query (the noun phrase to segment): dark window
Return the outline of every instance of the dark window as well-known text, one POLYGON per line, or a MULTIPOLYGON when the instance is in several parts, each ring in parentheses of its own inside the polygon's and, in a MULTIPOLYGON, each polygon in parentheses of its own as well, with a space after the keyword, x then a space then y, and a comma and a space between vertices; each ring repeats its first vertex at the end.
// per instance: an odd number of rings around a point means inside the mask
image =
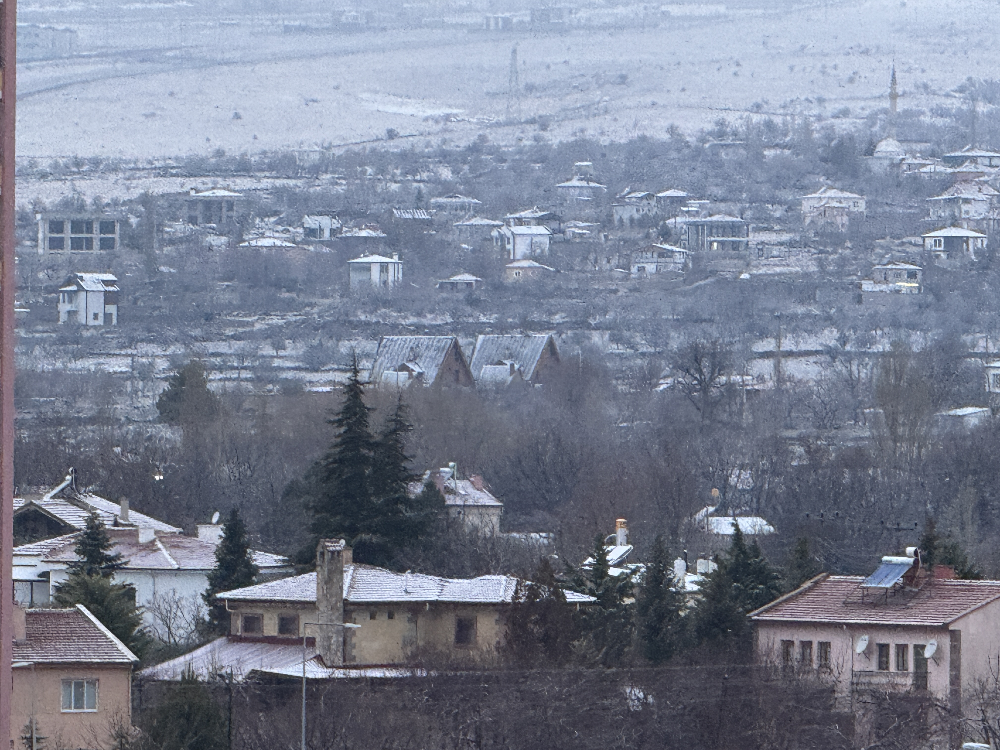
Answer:
POLYGON ((469 646, 474 644, 476 640, 476 617, 457 617, 455 629, 455 645, 462 646, 469 646))
POLYGON ((48 239, 48 250, 65 250, 65 237, 61 236, 50 236, 48 239))
POLYGON ((917 278, 917 272, 915 271, 907 271, 907 279, 912 280, 916 280, 917 278))
POLYGON ((890 648, 889 644, 877 644, 877 669, 880 671, 888 671, 890 668, 890 648))
POLYGON ((116 222, 112 220, 103 220, 99 222, 99 233, 102 235, 114 235, 116 232, 116 222))
POLYGON ((317 228, 305 228, 305 237, 309 239, 320 239, 320 230, 317 228))
POLYGON ((98 322, 100 321, 100 315, 98 312, 94 312, 96 313, 93 313, 93 321, 98 322))
POLYGON ((48 230, 50 234, 65 234, 65 222, 61 220, 50 220, 48 223, 48 230))
POLYGON ((371 610, 369 613, 369 619, 373 621, 378 619, 377 618, 377 610, 371 610))
POLYGON ((913 649, 913 685, 916 690, 926 690, 928 685, 928 660, 925 654, 925 645, 914 644, 913 649))
POLYGON ((116 239, 113 235, 109 237, 100 237, 99 242, 99 250, 112 250, 116 249, 116 239))
POLYGON ((89 220, 73 220, 70 222, 71 226, 71 234, 93 234, 93 221, 89 220))
POLYGON ((234 201, 226 201, 225 206, 227 211, 232 212, 234 211, 234 205, 235 207, 234 201))
POLYGON ((896 644, 895 648, 896 664, 896 671, 904 672, 909 671, 909 661, 908 644, 896 644))
POLYGON ((830 669, 831 642, 818 642, 817 647, 817 666, 821 669, 830 669))
POLYGON ((387 619, 391 620, 394 619, 394 614, 395 614, 393 610, 388 610, 387 613, 387 619))
POLYGON ((299 619, 298 615, 280 615, 278 619, 278 635, 286 635, 297 636, 299 632, 299 619))
POLYGON ((813 645, 812 641, 801 641, 799 645, 799 660, 801 666, 811 668, 813 664, 813 645))
POLYGON ((244 634, 262 634, 262 615, 256 614, 246 614, 242 616, 242 623, 241 632, 244 634))
POLYGON ((93 237, 87 236, 72 236, 70 250, 93 250, 93 237))
POLYGON ((793 661, 793 657, 794 641, 790 640, 781 640, 781 656, 782 664, 787 665, 791 665, 793 661))

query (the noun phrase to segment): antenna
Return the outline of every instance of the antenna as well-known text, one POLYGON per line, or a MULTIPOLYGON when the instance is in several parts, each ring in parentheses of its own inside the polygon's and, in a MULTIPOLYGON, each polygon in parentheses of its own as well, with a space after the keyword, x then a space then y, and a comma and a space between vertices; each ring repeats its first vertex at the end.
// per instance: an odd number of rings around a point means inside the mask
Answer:
POLYGON ((924 651, 924 655, 927 659, 933 657, 936 652, 938 645, 936 640, 930 640, 926 646, 924 651))
POLYGON ((511 51, 508 82, 507 103, 506 111, 508 118, 513 117, 519 120, 521 116, 519 76, 518 65, 517 45, 516 42, 511 51))
POLYGON ((217 511, 212 515, 211 522, 214 525, 218 524, 218 522, 220 518, 220 513, 221 512, 217 511))
POLYGON ((855 647, 856 654, 861 654, 867 649, 869 642, 869 635, 862 635, 858 640, 855 647))

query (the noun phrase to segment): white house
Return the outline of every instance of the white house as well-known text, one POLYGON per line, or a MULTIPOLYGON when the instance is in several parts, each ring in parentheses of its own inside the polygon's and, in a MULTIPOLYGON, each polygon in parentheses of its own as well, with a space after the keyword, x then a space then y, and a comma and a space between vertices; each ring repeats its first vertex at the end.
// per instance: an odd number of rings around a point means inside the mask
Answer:
POLYGON ((954 167, 961 166, 970 162, 979 166, 996 168, 1000 166, 1000 153, 990 151, 969 145, 957 152, 954 152, 943 155, 942 160, 946 165, 954 167))
POLYGON ((383 288, 391 288, 401 283, 402 275, 402 262, 395 252, 391 258, 379 255, 363 255, 358 258, 348 261, 349 269, 349 285, 351 289, 360 289, 368 287, 383 288))
POLYGON ((814 193, 801 197, 801 209, 804 226, 817 225, 834 225, 842 231, 846 229, 850 221, 855 218, 863 218, 866 210, 866 201, 863 196, 834 188, 824 187, 814 193))
POLYGON ((540 264, 533 260, 526 259, 524 260, 517 260, 505 266, 504 275, 504 281, 509 282, 534 281, 544 279, 550 274, 555 272, 554 268, 540 264))
POLYGON ((997 204, 1000 193, 988 183, 980 181, 963 181, 957 183, 941 194, 928 199, 929 207, 928 219, 949 222, 983 221, 991 217, 997 204))
POLYGON ((889 292, 911 294, 920 293, 921 289, 923 269, 919 266, 903 262, 894 262, 873 266, 872 280, 862 280, 862 292, 889 292))
POLYGON ((982 251, 986 249, 987 235, 976 231, 959 227, 946 227, 922 235, 925 251, 930 251, 936 258, 947 259, 965 255, 974 261, 976 258, 976 251, 982 251))
POLYGON ((630 271, 632 277, 639 278, 668 271, 681 272, 687 267, 689 254, 686 250, 678 247, 662 244, 652 244, 636 252, 632 259, 630 271))
POLYGON ((656 195, 650 192, 627 190, 617 196, 617 201, 611 206, 615 225, 628 225, 641 217, 648 216, 656 216, 659 212, 659 206, 656 195))
POLYGON ((552 232, 548 227, 540 225, 529 225, 525 226, 503 226, 493 234, 497 245, 502 243, 506 253, 511 260, 517 261, 548 254, 552 232))
POLYGON ((343 225, 337 217, 328 215, 304 215, 302 221, 304 238, 313 240, 326 241, 334 239, 343 225))
POLYGON ((59 291, 58 314, 59 324, 72 323, 89 326, 118 325, 118 292, 117 279, 113 274, 90 273, 78 272, 69 277, 59 291))
POLYGON ((467 273, 461 273, 445 279, 441 280, 437 283, 437 288, 442 291, 471 291, 481 287, 485 281, 481 278, 467 273))

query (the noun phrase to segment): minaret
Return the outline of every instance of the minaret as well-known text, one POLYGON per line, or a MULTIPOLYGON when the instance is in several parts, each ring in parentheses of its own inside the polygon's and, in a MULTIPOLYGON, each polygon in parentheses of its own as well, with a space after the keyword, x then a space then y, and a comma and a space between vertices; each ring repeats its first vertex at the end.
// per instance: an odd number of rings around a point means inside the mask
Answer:
POLYGON ((898 91, 896 73, 894 63, 891 70, 889 97, 890 112, 889 117, 889 137, 893 139, 897 139, 897 133, 896 129, 897 119, 898 100, 899 96, 898 91))

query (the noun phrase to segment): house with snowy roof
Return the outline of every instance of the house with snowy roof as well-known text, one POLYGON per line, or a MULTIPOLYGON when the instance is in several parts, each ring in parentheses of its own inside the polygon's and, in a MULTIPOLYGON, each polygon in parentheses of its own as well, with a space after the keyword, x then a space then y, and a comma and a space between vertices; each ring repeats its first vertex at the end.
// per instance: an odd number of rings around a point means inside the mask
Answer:
POLYGON ((971 162, 972 163, 983 167, 994 168, 1000 168, 1000 153, 994 152, 969 145, 958 151, 942 155, 942 160, 947 166, 954 167, 958 167, 971 162))
POLYGON ((456 292, 465 292, 474 290, 481 287, 485 283, 483 279, 474 275, 466 273, 460 273, 446 279, 442 279, 437 283, 436 288, 441 291, 456 292))
POLYGON ((656 203, 661 214, 670 217, 676 216, 680 212, 681 208, 689 199, 689 194, 685 191, 673 188, 669 188, 655 193, 656 203))
POLYGON ((508 214, 504 218, 504 223, 510 226, 530 226, 549 225, 553 223, 558 223, 559 218, 555 213, 537 206, 508 214))
POLYGON ((534 257, 548 255, 552 233, 548 226, 540 225, 505 225, 493 231, 494 243, 503 247, 506 254, 512 261, 526 260, 534 257))
POLYGON ((616 226, 629 226, 641 217, 656 216, 659 212, 659 205, 655 194, 647 191, 634 191, 627 189, 617 196, 612 208, 613 219, 616 226))
MULTIPOLYGON (((231 616, 229 634, 185 655, 144 670, 140 676, 161 680, 178 680, 187 669, 204 678, 224 673, 239 681, 252 676, 303 678, 331 679, 354 676, 392 677, 414 673, 405 669, 436 659, 448 663, 478 664, 493 660, 504 643, 507 614, 523 581, 507 575, 487 575, 465 580, 412 573, 399 573, 353 562, 351 550, 343 540, 322 540, 318 546, 316 571, 218 594, 231 616)), ((594 601, 592 597, 566 591, 567 607, 586 606, 594 601)))
POLYGON ((668 272, 682 272, 689 266, 689 252, 682 248, 660 243, 655 243, 646 246, 635 252, 632 257, 630 267, 630 275, 634 278, 645 278, 652 275, 668 272))
POLYGON ((457 338, 450 336, 385 336, 380 339, 370 374, 369 382, 377 387, 385 386, 404 387, 415 385, 442 387, 451 386, 470 387, 475 383, 457 338))
POLYGON ((943 260, 952 260, 964 258, 975 260, 977 252, 986 251, 987 235, 977 231, 956 226, 951 226, 932 231, 922 235, 924 250, 931 253, 935 258, 943 260))
POLYGON ((741 218, 722 214, 718 214, 702 218, 689 218, 679 224, 681 235, 681 247, 690 252, 713 252, 717 251, 742 252, 748 250, 749 238, 749 224, 741 218))
POLYGON ((478 335, 470 362, 470 370, 476 383, 481 383, 490 367, 500 367, 506 369, 513 368, 524 381, 533 385, 543 383, 555 374, 561 362, 557 344, 552 334, 518 334, 496 335, 478 335))
POLYGON ((506 265, 504 269, 504 281, 511 283, 540 281, 550 277, 550 275, 555 273, 555 268, 541 264, 534 260, 530 259, 523 259, 521 260, 516 260, 506 265))
POLYGON ((139 659, 82 604, 70 609, 13 609, 12 678, 13 687, 10 709, 10 747, 51 747, 84 748, 103 747, 112 742, 111 731, 115 722, 122 721, 127 728, 131 723, 131 671, 139 659))
POLYGON ((968 181, 962 180, 954 184, 941 194, 927 199, 929 207, 928 219, 935 222, 945 222, 965 228, 987 233, 994 231, 1000 218, 1000 193, 987 182, 979 180, 968 181))
POLYGON ((500 521, 504 506, 489 490, 482 476, 474 474, 465 479, 459 478, 457 467, 453 463, 447 467, 426 471, 419 482, 412 483, 409 487, 410 496, 417 496, 429 480, 444 495, 447 518, 458 523, 468 530, 487 535, 496 535, 500 533, 500 521))
POLYGON ((975 691, 981 680, 991 678, 991 660, 1000 649, 1000 581, 956 579, 954 570, 941 564, 930 568, 922 562, 920 551, 912 547, 903 555, 882 557, 877 569, 869 576, 819 575, 790 593, 751 613, 758 660, 781 668, 815 676, 831 685, 842 705, 858 714, 864 711, 872 693, 926 696, 957 717, 974 704, 975 691))
POLYGON ((399 258, 398 254, 393 253, 392 258, 376 254, 365 254, 359 257, 348 261, 350 290, 358 290, 372 288, 390 289, 402 283, 402 271, 403 263, 399 258))
POLYGON ((922 289, 922 282, 923 270, 919 265, 903 262, 892 262, 874 266, 872 272, 872 278, 861 281, 861 288, 863 292, 882 292, 912 294, 920 293, 922 289))
POLYGON ((77 272, 71 275, 59 289, 58 318, 60 324, 75 324, 89 326, 116 326, 118 321, 118 297, 120 290, 117 284, 118 280, 113 274, 77 272))
POLYGON ((195 226, 209 224, 220 226, 235 223, 245 210, 246 202, 243 194, 224 188, 214 187, 209 189, 199 190, 192 187, 185 197, 185 203, 188 223, 195 226))
POLYGON ((456 215, 467 216, 471 216, 483 203, 477 199, 456 193, 444 196, 432 198, 428 203, 433 209, 456 215))
POLYGON ((335 239, 339 230, 342 228, 342 223, 337 216, 329 215, 304 215, 302 219, 302 225, 303 235, 306 240, 327 241, 335 239))
POLYGON ((815 192, 801 197, 801 210, 804 226, 816 226, 831 225, 842 231, 846 229, 851 220, 865 217, 866 201, 863 196, 831 187, 826 186, 815 192))

